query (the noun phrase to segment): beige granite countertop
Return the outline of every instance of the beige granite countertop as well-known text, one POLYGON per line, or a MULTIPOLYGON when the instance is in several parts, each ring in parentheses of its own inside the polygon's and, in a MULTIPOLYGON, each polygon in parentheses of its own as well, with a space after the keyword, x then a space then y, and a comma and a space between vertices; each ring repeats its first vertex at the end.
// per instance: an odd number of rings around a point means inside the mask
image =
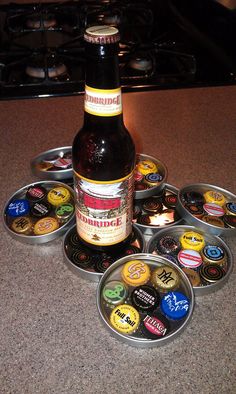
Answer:
MULTIPOLYGON (((236 342, 235 331, 236 317, 235 312, 236 282, 235 269, 224 287, 213 294, 197 298, 192 319, 184 332, 172 342, 163 347, 148 349, 133 348, 110 336, 99 319, 96 304, 96 285, 71 273, 64 264, 62 252, 62 239, 43 245, 25 245, 11 238, 1 223, 0 306, 0 393, 6 394, 121 393, 155 393, 168 394, 173 393, 228 394, 236 392, 235 363, 236 342)), ((125 123, 134 137, 138 151, 155 156, 165 163, 168 169, 168 182, 179 188, 189 183, 203 182, 217 185, 236 193, 235 161, 236 157, 236 87, 216 87, 123 94, 123 99, 125 123)), ((39 153, 54 147, 71 145, 75 133, 82 124, 83 106, 83 96, 76 97, 52 98, 0 102, 1 170, 1 202, 2 210, 7 200, 18 188, 37 180, 31 173, 30 160, 39 153)), ((235 240, 229 237, 226 242, 236 256, 235 240)))

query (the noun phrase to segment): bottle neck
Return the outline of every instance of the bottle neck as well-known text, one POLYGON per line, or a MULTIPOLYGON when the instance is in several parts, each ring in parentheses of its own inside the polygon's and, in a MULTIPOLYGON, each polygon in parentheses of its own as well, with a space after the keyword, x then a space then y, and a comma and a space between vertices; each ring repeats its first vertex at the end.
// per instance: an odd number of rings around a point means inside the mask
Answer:
POLYGON ((85 106, 84 121, 85 125, 89 123, 98 124, 108 125, 115 124, 119 125, 123 123, 120 80, 119 75, 118 48, 118 44, 100 45, 86 43, 86 56, 85 101, 85 106))

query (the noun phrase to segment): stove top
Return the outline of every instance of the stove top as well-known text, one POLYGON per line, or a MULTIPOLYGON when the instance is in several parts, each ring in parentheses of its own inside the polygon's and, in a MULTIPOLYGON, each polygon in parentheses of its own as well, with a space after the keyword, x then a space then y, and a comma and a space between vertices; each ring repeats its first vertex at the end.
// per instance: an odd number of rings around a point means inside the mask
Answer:
MULTIPOLYGON (((0 99, 60 96, 82 94, 84 90, 84 52, 83 33, 87 26, 98 24, 107 24, 118 27, 121 35, 119 58, 121 80, 123 91, 133 91, 215 85, 235 84, 235 63, 236 55, 230 44, 232 30, 223 32, 223 45, 221 36, 220 41, 203 27, 209 28, 208 18, 213 14, 206 16, 205 26, 199 25, 196 14, 191 15, 193 8, 186 6, 190 3, 183 1, 139 0, 120 0, 82 1, 78 0, 59 3, 8 4, 0 6, 0 99)), ((223 11, 219 19, 219 28, 229 20, 234 27, 235 13, 216 5, 223 11), (227 16, 222 15, 226 12, 227 16)), ((197 11, 203 13, 197 5, 197 11)), ((202 0, 198 0, 198 6, 202 0)))

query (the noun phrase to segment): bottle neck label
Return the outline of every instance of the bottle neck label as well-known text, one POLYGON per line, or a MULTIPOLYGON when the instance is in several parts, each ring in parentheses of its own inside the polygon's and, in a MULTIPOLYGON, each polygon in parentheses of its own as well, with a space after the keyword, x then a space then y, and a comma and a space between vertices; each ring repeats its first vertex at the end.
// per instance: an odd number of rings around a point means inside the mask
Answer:
POLYGON ((108 90, 97 89, 90 87, 86 85, 85 87, 85 91, 84 110, 88 113, 97 116, 106 117, 110 117, 118 115, 122 113, 122 105, 121 88, 114 89, 108 90))
POLYGON ((124 240, 131 234, 132 228, 133 206, 133 172, 124 178, 109 182, 110 181, 103 182, 95 181, 82 177, 76 171, 74 174, 74 185, 76 196, 76 213, 77 231, 80 237, 85 241, 90 244, 98 246, 109 246, 117 244, 124 240))

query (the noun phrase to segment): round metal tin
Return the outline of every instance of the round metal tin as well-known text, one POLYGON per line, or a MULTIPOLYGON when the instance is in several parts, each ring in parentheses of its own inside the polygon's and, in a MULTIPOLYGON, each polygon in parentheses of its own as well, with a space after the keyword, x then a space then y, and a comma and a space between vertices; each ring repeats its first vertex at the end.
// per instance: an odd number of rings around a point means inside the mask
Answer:
POLYGON ((54 180, 61 181, 74 178, 73 177, 72 163, 71 161, 72 149, 71 145, 66 147, 61 147, 49 150, 41 153, 31 161, 31 167, 32 173, 41 179, 50 180, 54 180))
MULTIPOLYGON (((175 208, 173 208, 176 213, 174 219, 175 220, 168 223, 168 221, 162 222, 166 219, 162 218, 158 213, 156 220, 156 224, 149 225, 143 224, 138 222, 138 218, 134 217, 133 221, 136 225, 142 232, 144 235, 150 238, 152 236, 157 232, 164 228, 168 227, 175 225, 179 225, 184 220, 180 217, 179 217, 177 213, 175 208)), ((155 194, 151 196, 156 198, 163 204, 162 211, 170 211, 170 206, 166 206, 164 200, 165 196, 174 194, 177 198, 178 193, 178 189, 175 187, 169 184, 165 184, 163 189, 160 193, 160 194, 155 193, 155 194)), ((140 215, 145 213, 144 209, 142 207, 143 203, 146 199, 138 200, 134 199, 134 207, 139 207, 140 209, 140 215)), ((155 213, 153 217, 155 218, 155 213)))
POLYGON ((55 181, 43 181, 39 182, 33 183, 23 187, 13 194, 7 202, 4 208, 3 215, 3 219, 5 227, 9 234, 15 239, 24 243, 35 244, 39 244, 49 242, 57 238, 65 233, 70 226, 74 223, 75 219, 75 213, 73 212, 70 217, 63 221, 57 220, 56 213, 57 206, 48 203, 47 196, 50 191, 55 188, 63 188, 67 189, 67 195, 68 203, 74 206, 74 191, 68 186, 63 183, 55 181), (8 212, 8 208, 11 203, 17 200, 22 201, 26 201, 29 207, 29 211, 28 213, 17 216, 20 219, 25 217, 33 223, 30 230, 27 234, 23 234, 12 230, 13 221, 17 218, 9 216, 8 212), (50 205, 50 213, 46 215, 41 218, 37 217, 32 214, 32 208, 34 203, 26 198, 27 190, 32 187, 38 187, 40 186, 45 189, 46 193, 45 197, 40 201, 46 205, 50 205), (33 232, 33 228, 39 220, 43 220, 45 216, 50 218, 52 224, 56 223, 57 227, 56 229, 50 232, 43 234, 37 235, 33 232))
POLYGON ((159 160, 151 156, 144 154, 139 154, 139 152, 136 156, 135 179, 135 187, 134 198, 137 199, 141 199, 146 198, 155 194, 158 194, 164 188, 167 178, 168 173, 167 170, 166 166, 159 160), (154 164, 157 168, 157 174, 161 177, 160 181, 156 182, 157 183, 153 186, 148 185, 144 180, 145 177, 144 174, 140 174, 138 168, 139 163, 143 161, 147 161, 154 164), (142 188, 140 187, 145 188, 140 190, 137 188, 142 188))
MULTIPOLYGON (((225 274, 220 280, 214 283, 210 284, 206 284, 200 283, 199 286, 193 286, 193 289, 196 296, 200 296, 208 294, 220 289, 228 280, 232 270, 233 264, 233 257, 231 251, 227 245, 222 239, 217 236, 207 233, 200 229, 193 226, 185 225, 181 225, 170 228, 161 230, 160 232, 154 235, 149 241, 147 245, 147 252, 155 255, 159 254, 156 246, 159 240, 164 237, 169 236, 179 240, 182 235, 186 232, 195 232, 202 235, 204 239, 205 245, 210 245, 219 246, 225 252, 226 258, 223 267, 225 274)), ((171 254, 176 260, 178 265, 177 255, 171 254)), ((203 262, 203 266, 208 264, 203 262)))
MULTIPOLYGON (((98 285, 97 292, 97 305, 100 317, 105 326, 114 337, 132 346, 146 348, 161 346, 170 342, 176 338, 184 329, 191 318, 194 305, 194 295, 192 287, 187 277, 181 269, 162 256, 156 256, 146 253, 141 253, 124 257, 114 263, 107 269, 98 285), (167 266, 171 269, 174 269, 179 277, 179 283, 176 292, 180 292, 188 298, 189 303, 186 316, 179 320, 168 319, 169 327, 169 331, 163 336, 156 339, 151 339, 142 331, 142 324, 131 334, 120 332, 110 322, 112 310, 104 301, 102 294, 104 286, 111 281, 123 281, 122 276, 123 267, 129 262, 133 261, 134 259, 138 264, 143 263, 149 267, 151 273, 157 268, 167 266)), ((132 286, 128 286, 129 295, 124 305, 130 305, 132 308, 131 293, 137 288, 132 286)), ((165 316, 158 305, 155 310, 152 312, 153 316, 165 316)), ((143 313, 139 311, 140 319, 143 322, 147 312, 143 313)), ((161 302, 164 297, 172 294, 168 293, 160 292, 161 302)), ((150 279, 146 284, 152 286, 150 279)))
POLYGON ((144 251, 145 247, 145 242, 142 234, 140 230, 133 224, 133 233, 131 241, 129 245, 120 251, 112 253, 108 255, 103 252, 98 252, 94 250, 90 249, 83 245, 79 240, 76 235, 76 225, 75 225, 69 229, 65 235, 63 241, 63 247, 64 261, 67 266, 74 274, 84 278, 85 279, 96 282, 100 280, 103 274, 110 265, 114 263, 118 259, 128 254, 139 253, 144 251), (81 259, 81 263, 75 260, 74 253, 75 255, 77 251, 78 252, 83 255, 81 259), (87 261, 84 265, 83 260, 87 261), (88 256, 87 260, 85 256, 88 256))
MULTIPOLYGON (((203 221, 202 218, 197 217, 190 213, 186 208, 185 204, 184 195, 190 192, 194 192, 202 194, 202 195, 208 191, 214 191, 217 193, 223 194, 227 202, 236 202, 236 196, 232 193, 226 190, 216 186, 208 184, 204 184, 194 184, 188 185, 179 190, 177 207, 176 208, 179 214, 188 224, 196 226, 204 231, 214 235, 232 236, 236 236, 236 228, 225 227, 226 225, 223 227, 203 221)), ((218 217, 207 215, 210 220, 215 220, 216 224, 218 220, 221 225, 223 221, 223 217, 218 217)))

